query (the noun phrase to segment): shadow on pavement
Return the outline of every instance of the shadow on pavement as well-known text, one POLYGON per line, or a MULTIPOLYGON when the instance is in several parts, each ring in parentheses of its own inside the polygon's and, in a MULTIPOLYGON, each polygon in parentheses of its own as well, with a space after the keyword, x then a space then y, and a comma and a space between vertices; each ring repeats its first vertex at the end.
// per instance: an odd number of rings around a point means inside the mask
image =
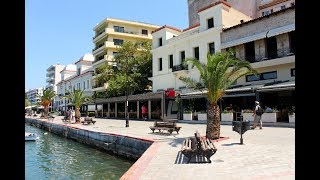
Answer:
POLYGON ((221 144, 221 146, 227 146, 238 145, 242 145, 239 143, 230 143, 228 144, 221 144))

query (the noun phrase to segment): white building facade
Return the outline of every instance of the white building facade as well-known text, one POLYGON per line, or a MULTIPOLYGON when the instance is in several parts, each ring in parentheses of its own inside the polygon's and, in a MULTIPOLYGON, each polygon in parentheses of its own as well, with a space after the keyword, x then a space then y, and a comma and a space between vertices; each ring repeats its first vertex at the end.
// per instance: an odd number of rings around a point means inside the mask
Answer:
POLYGON ((252 19, 248 16, 231 7, 228 3, 220 2, 208 6, 198 11, 200 19, 200 24, 188 28, 184 30, 181 30, 167 26, 164 26, 153 32, 153 47, 152 51, 153 59, 153 77, 149 79, 153 81, 153 92, 165 90, 180 90, 185 88, 185 84, 178 79, 181 75, 186 76, 190 76, 196 79, 199 79, 199 73, 195 68, 187 67, 183 67, 182 63, 185 59, 190 57, 199 59, 200 62, 205 63, 207 61, 206 57, 208 52, 212 53, 219 52, 221 48, 221 33, 223 28, 227 28, 240 23, 240 21, 247 21, 252 19))
POLYGON ((39 88, 31 89, 27 91, 26 92, 27 97, 31 104, 37 104, 35 103, 40 102, 41 98, 41 97, 43 94, 43 92, 44 88, 42 87, 39 88))
POLYGON ((72 105, 69 101, 62 97, 65 96, 67 92, 68 93, 72 92, 75 90, 82 90, 84 96, 88 96, 91 97, 93 93, 92 90, 92 73, 93 75, 92 62, 94 61, 94 57, 91 53, 87 53, 77 61, 73 64, 70 64, 65 67, 61 72, 61 81, 58 83, 57 88, 57 95, 56 100, 57 106, 56 110, 59 110, 63 112, 67 109, 68 105, 72 105))
POLYGON ((56 64, 52 65, 47 69, 46 77, 48 78, 46 80, 47 84, 45 88, 47 89, 51 89, 55 91, 56 93, 57 91, 57 83, 61 81, 61 78, 60 73, 65 67, 64 65, 56 64))

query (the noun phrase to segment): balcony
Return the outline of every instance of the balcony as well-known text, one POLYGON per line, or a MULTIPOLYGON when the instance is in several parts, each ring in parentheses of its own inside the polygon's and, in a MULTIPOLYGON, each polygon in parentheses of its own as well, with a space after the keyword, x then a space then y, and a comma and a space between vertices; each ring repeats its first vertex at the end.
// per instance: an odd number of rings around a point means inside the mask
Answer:
POLYGON ((106 34, 106 30, 105 30, 101 32, 94 37, 93 38, 93 42, 95 43, 104 38, 105 36, 106 38, 107 32, 106 34))
POLYGON ((92 91, 99 91, 97 92, 102 91, 103 91, 107 89, 109 84, 108 83, 104 83, 102 84, 95 85, 92 87, 92 91))
POLYGON ((120 36, 127 37, 141 38, 144 39, 152 39, 152 37, 146 34, 142 34, 141 32, 134 31, 130 31, 124 30, 123 32, 119 31, 116 31, 112 28, 106 28, 106 33, 109 34, 120 36))
POLYGON ((54 83, 54 80, 56 80, 52 77, 50 77, 46 79, 46 82, 50 83, 54 83))
POLYGON ((53 71, 48 71, 46 74, 47 77, 53 76, 55 72, 53 71))
POLYGON ((93 49, 93 53, 91 53, 95 56, 99 55, 100 53, 104 52, 104 50, 109 48, 116 49, 120 46, 114 44, 114 42, 109 41, 105 41, 102 45, 97 47, 93 49))
POLYGON ((254 63, 251 65, 255 68, 258 68, 272 66, 284 64, 293 63, 295 62, 295 52, 293 49, 287 48, 281 48, 283 49, 279 49, 276 51, 270 51, 266 53, 268 54, 267 56, 257 55, 253 57, 254 56, 248 56, 246 57, 242 56, 238 57, 239 59, 243 60, 247 60, 251 63, 254 63))
POLYGON ((188 66, 187 65, 179 64, 180 65, 176 65, 172 67, 172 72, 180 71, 184 70, 188 70, 188 66))

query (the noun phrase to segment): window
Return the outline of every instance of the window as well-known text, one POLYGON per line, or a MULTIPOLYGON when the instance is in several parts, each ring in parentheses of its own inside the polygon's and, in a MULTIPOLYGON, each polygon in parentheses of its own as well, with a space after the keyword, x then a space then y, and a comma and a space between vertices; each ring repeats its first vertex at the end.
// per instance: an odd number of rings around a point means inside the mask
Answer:
POLYGON ((169 68, 172 68, 173 66, 173 54, 169 55, 169 68))
POLYGON ((246 82, 256 81, 261 80, 276 79, 277 77, 277 71, 270 71, 272 72, 267 72, 256 75, 258 76, 251 75, 247 75, 246 78, 246 82))
POLYGON ((268 37, 266 43, 267 41, 267 55, 268 59, 273 59, 278 57, 277 50, 277 40, 275 36, 271 36, 273 37, 268 37))
POLYGON ((113 39, 114 45, 122 45, 123 44, 123 40, 121 39, 113 39))
POLYGON ((250 62, 251 63, 255 62, 255 54, 254 41, 252 41, 244 44, 245 52, 245 60, 250 62))
POLYGON ((289 31, 289 44, 290 52, 294 54, 295 54, 295 43, 296 45, 295 31, 291 31, 290 33, 289 31))
POLYGON ((286 8, 285 4, 284 6, 283 4, 281 7, 281 10, 286 8))
POLYGON ((183 65, 183 63, 185 59, 185 51, 181 51, 180 54, 181 65, 182 63, 183 65))
POLYGON ((215 27, 214 26, 214 22, 213 18, 209 18, 211 19, 207 19, 207 23, 208 29, 215 27))
POLYGON ((268 11, 264 11, 263 13, 262 11, 262 16, 265 16, 270 14, 270 12, 268 11))
POLYGON ((215 52, 214 42, 210 43, 209 44, 209 51, 211 55, 216 53, 215 52))
POLYGON ((194 50, 194 58, 198 60, 199 60, 199 47, 195 47, 194 50))
POLYGON ((87 80, 87 89, 89 89, 89 80, 87 80))
POLYGON ((159 71, 162 71, 162 58, 159 58, 159 71))
POLYGON ((113 55, 114 57, 117 56, 118 52, 113 52, 113 55))
POLYGON ((159 45, 160 46, 162 46, 162 38, 160 38, 158 39, 159 45))
POLYGON ((83 85, 83 90, 85 90, 86 89, 85 82, 84 80, 83 85))
POLYGON ((292 68, 291 71, 291 77, 295 77, 295 68, 292 68))
POLYGON ((125 27, 115 26, 113 27, 115 32, 124 32, 124 28, 125 27))
POLYGON ((277 72, 275 71, 271 71, 273 72, 268 72, 260 74, 262 75, 261 79, 263 80, 272 79, 276 79, 277 77, 277 72))
POLYGON ((78 68, 77 71, 77 75, 80 75, 81 69, 82 68, 78 68))
POLYGON ((148 30, 142 29, 142 34, 144 35, 148 35, 148 30))

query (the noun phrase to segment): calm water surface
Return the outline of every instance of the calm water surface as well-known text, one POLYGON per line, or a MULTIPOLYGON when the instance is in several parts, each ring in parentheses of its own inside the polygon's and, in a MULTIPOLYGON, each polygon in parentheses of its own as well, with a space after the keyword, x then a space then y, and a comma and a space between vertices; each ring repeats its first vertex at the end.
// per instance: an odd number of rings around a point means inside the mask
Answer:
POLYGON ((36 141, 25 141, 25 176, 26 180, 57 179, 111 179, 118 179, 131 167, 134 162, 108 154, 102 151, 66 138, 26 124, 25 129, 26 132, 36 133, 41 138, 36 141))

